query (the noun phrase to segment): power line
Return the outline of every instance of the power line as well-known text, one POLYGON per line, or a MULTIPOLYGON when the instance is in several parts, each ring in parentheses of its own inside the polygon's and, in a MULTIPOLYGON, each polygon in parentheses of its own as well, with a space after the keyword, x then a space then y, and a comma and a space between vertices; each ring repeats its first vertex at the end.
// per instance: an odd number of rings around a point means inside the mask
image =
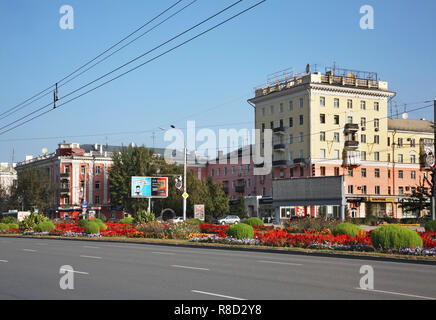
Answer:
MULTIPOLYGON (((167 54, 192 41, 228 22, 256 7, 267 0, 262 0, 248 8, 243 10, 227 19, 202 32, 187 40, 156 56, 117 76, 67 101, 57 106, 56 109, 77 99, 109 83, 141 67, 167 54)), ((147 54, 146 52, 138 57, 102 76, 79 88, 59 99, 59 100, 63 99, 93 83, 135 61, 147 54)), ((171 41, 185 33, 200 25, 232 7, 243 0, 239 0, 230 6, 224 9, 191 28, 187 30, 170 40, 158 46, 159 47, 171 41)), ((51 109, 44 112, 13 127, 3 131, 0 134, 1 135, 27 123, 55 109, 51 109)), ((0 130, 10 126, 19 121, 51 105, 51 103, 7 125, 0 128, 0 130)), ((151 50, 158 49, 156 48, 151 50)))
MULTIPOLYGON (((47 91, 52 89, 56 84, 59 84, 91 63, 130 37, 148 25, 173 8, 183 0, 178 0, 173 4, 169 7, 147 22, 113 45, 104 51, 69 74, 54 84, 43 90, 31 97, 11 108, 7 110, 0 114, 0 116, 3 116, 0 120, 16 112, 15 111, 5 116, 3 115, 18 108, 18 107, 23 106, 22 108, 19 108, 19 110, 37 101, 51 93, 51 91, 36 99, 26 104, 30 100, 39 96, 47 91)), ((186 8, 185 6, 182 10, 186 8)), ((181 11, 180 9, 177 13, 181 11)))

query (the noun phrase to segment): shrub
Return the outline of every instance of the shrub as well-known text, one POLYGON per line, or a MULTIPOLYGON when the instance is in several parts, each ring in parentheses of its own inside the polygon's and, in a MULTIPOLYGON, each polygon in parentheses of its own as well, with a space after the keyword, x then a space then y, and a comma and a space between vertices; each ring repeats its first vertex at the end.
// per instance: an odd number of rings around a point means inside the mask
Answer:
POLYGON ((91 221, 87 223, 86 224, 84 228, 85 233, 90 234, 96 234, 100 232, 100 226, 96 223, 91 221))
POLYGON ((133 224, 134 222, 134 218, 130 217, 126 217, 122 219, 119 222, 119 223, 124 224, 133 224))
POLYGON ((199 225, 204 222, 199 219, 195 218, 190 218, 192 219, 187 219, 186 221, 187 223, 191 223, 199 225))
POLYGON ((370 235, 373 246, 377 249, 392 249, 409 248, 413 247, 414 248, 418 247, 422 248, 423 244, 422 238, 420 237, 418 233, 414 231, 407 227, 392 225, 387 225, 385 226, 381 226, 372 231, 370 235))
POLYGON ((93 219, 88 220, 91 222, 95 222, 100 228, 100 229, 107 230, 108 228, 105 223, 101 220, 97 218, 93 219))
POLYGON ((19 227, 18 223, 9 223, 8 226, 9 229, 19 229, 19 227))
POLYGON ((107 217, 103 214, 102 213, 98 213, 96 216, 96 218, 97 218, 103 221, 104 222, 108 221, 107 220, 107 217))
POLYGON ((359 235, 360 234, 364 235, 365 231, 356 225, 355 225, 351 223, 342 223, 337 225, 333 228, 332 232, 335 236, 339 234, 341 235, 346 234, 350 237, 355 237, 359 235))
POLYGON ((49 221, 51 220, 41 214, 35 213, 31 213, 31 214, 23 219, 24 220, 20 222, 19 225, 20 230, 26 230, 32 228, 33 228, 40 223, 49 221))
POLYGON ((247 224, 241 223, 243 224, 232 225, 228 228, 227 233, 227 235, 237 239, 252 239, 254 235, 254 231, 253 227, 247 224))
POLYGON ((137 226, 137 228, 136 228, 138 232, 151 233, 157 233, 155 234, 162 233, 166 233, 167 228, 168 230, 168 225, 157 221, 155 221, 153 222, 143 223, 137 226))
POLYGON ((16 218, 11 216, 8 216, 4 218, 1 221, 1 223, 8 224, 14 223, 18 223, 18 222, 16 218))
POLYGON ((54 224, 50 221, 43 221, 45 222, 41 222, 34 227, 34 231, 39 232, 49 232, 55 228, 54 224))
POLYGON ((83 227, 84 227, 88 224, 90 220, 88 219, 79 219, 78 224, 78 226, 83 227))
POLYGON ((185 239, 191 234, 200 232, 200 228, 198 224, 186 222, 175 223, 170 225, 168 229, 167 228, 168 237, 174 239, 185 239))
POLYGON ((327 229, 331 230, 338 224, 342 222, 337 219, 316 218, 308 217, 303 218, 295 218, 286 223, 285 224, 285 228, 289 230, 293 233, 304 233, 304 231, 314 231, 321 232, 327 229))
POLYGON ((9 229, 8 225, 4 223, 0 223, 0 231, 5 231, 9 229))
POLYGON ((156 218, 154 214, 148 211, 144 210, 138 210, 134 218, 135 225, 136 224, 145 223, 149 222, 156 221, 156 218))
POLYGON ((252 226, 256 226, 259 227, 264 225, 264 222, 260 219, 256 217, 252 217, 242 221, 242 223, 252 226))
POLYGON ((427 222, 425 225, 425 230, 427 231, 431 231, 436 232, 436 220, 434 220, 427 222))

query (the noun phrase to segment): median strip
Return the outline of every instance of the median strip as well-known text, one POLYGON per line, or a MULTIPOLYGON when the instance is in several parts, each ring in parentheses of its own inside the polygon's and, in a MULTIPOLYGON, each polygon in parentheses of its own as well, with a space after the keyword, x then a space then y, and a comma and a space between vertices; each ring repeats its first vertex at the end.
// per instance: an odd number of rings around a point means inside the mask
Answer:
POLYGON ((422 299, 431 300, 436 300, 436 298, 423 296, 409 294, 403 293, 394 292, 379 290, 371 289, 355 288, 355 289, 368 292, 372 292, 379 293, 397 295, 409 297, 422 299))
POLYGON ((240 298, 224 295, 213 293, 201 291, 195 290, 191 290, 191 292, 203 294, 208 295, 215 296, 223 298, 226 298, 236 300, 245 300, 247 299, 240 298))
POLYGON ((197 270, 202 270, 209 271, 209 269, 205 268, 193 267, 187 266, 175 265, 171 265, 171 267, 180 268, 192 269, 197 270))

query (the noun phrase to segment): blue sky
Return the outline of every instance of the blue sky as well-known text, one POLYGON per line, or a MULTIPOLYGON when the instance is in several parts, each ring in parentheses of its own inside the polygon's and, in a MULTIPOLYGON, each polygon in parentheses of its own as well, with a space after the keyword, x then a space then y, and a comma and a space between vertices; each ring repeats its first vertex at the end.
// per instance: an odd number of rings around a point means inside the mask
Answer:
MULTIPOLYGON (((188 120, 195 120, 197 127, 224 128, 253 128, 254 112, 245 100, 253 96, 253 87, 265 83, 268 74, 291 67, 298 71, 303 71, 307 63, 318 65, 320 71, 336 62, 339 67, 377 72, 381 79, 389 82, 391 89, 397 92, 396 101, 400 104, 432 100, 436 94, 434 75, 436 68, 436 1, 307 0, 303 1, 269 0, 260 6, 198 39, 139 69, 83 97, 29 123, 0 136, 0 161, 11 161, 14 150, 15 161, 23 161, 26 154, 37 156, 44 147, 53 152, 61 141, 118 145, 132 142, 153 146, 152 132, 155 131, 155 147, 167 146, 159 127, 169 128, 170 123, 183 128, 188 120), (373 6, 375 15, 375 30, 360 30, 360 7, 367 4, 373 6), (132 134, 113 134, 119 132, 136 132, 132 134)), ((140 0, 97 0, 93 1, 77 0, 9 0, 0 2, 0 114, 57 81, 119 40, 172 4, 175 0, 146 1, 140 0), (63 30, 59 27, 60 7, 66 4, 74 7, 74 30, 63 30)), ((85 74, 60 89, 60 97, 146 51, 234 2, 228 1, 197 0, 191 7, 85 74)), ((257 1, 244 0, 240 5, 180 39, 186 39, 257 1)), ((13 116, 0 120, 0 127, 50 101, 51 94, 13 116)), ((421 111, 410 113, 408 117, 433 119, 433 109, 429 108, 421 111)), ((410 104, 409 109, 419 106, 410 104)))

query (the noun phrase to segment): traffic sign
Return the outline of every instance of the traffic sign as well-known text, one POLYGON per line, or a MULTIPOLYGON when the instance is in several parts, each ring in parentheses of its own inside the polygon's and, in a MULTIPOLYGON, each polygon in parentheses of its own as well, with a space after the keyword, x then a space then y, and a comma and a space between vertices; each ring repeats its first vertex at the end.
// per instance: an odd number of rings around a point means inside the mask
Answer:
POLYGON ((183 196, 183 198, 187 199, 189 196, 185 191, 182 196, 183 196))

